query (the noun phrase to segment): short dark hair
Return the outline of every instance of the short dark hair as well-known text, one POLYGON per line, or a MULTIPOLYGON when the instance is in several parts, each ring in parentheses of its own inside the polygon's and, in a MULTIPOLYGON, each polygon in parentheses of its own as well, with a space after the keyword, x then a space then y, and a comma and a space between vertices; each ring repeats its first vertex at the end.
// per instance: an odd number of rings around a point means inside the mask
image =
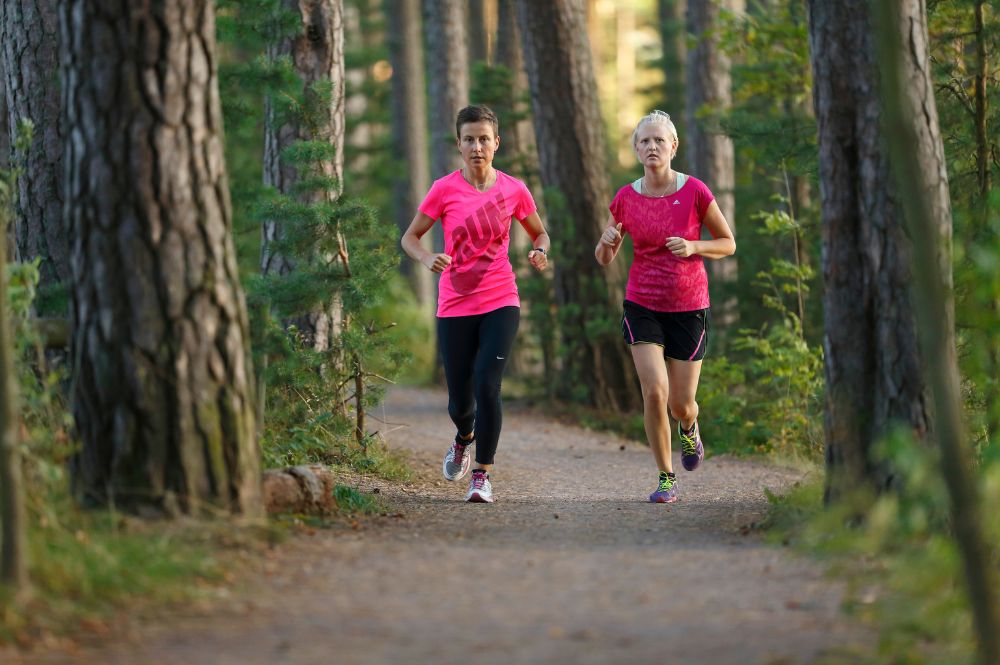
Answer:
POLYGON ((460 140, 461 136, 461 127, 465 124, 486 121, 492 125, 495 137, 498 133, 498 129, 499 125, 497 116, 491 109, 483 105, 470 105, 460 110, 457 115, 456 120, 456 135, 460 140))

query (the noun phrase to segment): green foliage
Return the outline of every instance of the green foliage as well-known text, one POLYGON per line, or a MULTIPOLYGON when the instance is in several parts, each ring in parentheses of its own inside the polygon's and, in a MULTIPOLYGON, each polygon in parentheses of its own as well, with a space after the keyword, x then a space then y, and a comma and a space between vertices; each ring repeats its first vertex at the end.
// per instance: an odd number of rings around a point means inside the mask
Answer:
MULTIPOLYGON (((360 414, 381 402, 385 382, 393 379, 409 358, 399 345, 400 337, 389 332, 395 325, 390 312, 382 307, 398 263, 394 227, 383 222, 375 209, 361 198, 341 195, 342 184, 332 174, 336 148, 325 136, 334 88, 328 80, 304 87, 288 57, 274 57, 273 45, 301 30, 301 18, 284 10, 277 0, 223 3, 224 27, 219 31, 234 56, 231 66, 221 72, 227 116, 236 122, 241 141, 226 144, 229 163, 245 161, 246 140, 256 146, 256 154, 248 160, 257 165, 263 145, 264 111, 261 102, 267 100, 268 121, 278 126, 294 122, 302 139, 285 148, 280 159, 296 172, 294 184, 288 193, 263 189, 259 167, 234 172, 233 197, 238 200, 235 227, 259 237, 260 224, 277 222, 277 233, 266 249, 271 256, 280 256, 292 269, 259 274, 255 263, 243 262, 252 323, 254 356, 263 406, 262 441, 264 464, 276 466, 312 462, 344 464, 359 470, 395 477, 406 475, 401 460, 389 453, 375 431, 360 431, 360 414), (320 313, 338 328, 326 345, 311 338, 312 323, 320 313)), ((247 245, 240 252, 254 251, 257 246, 247 245)))
MULTIPOLYGON (((733 139, 735 147, 737 220, 732 220, 737 231, 739 278, 734 294, 740 303, 740 322, 743 327, 757 328, 766 323, 770 313, 756 306, 756 277, 763 271, 773 271, 774 243, 755 238, 748 230, 755 230, 766 217, 749 217, 741 211, 770 209, 777 194, 786 214, 798 226, 803 243, 793 251, 788 247, 790 261, 796 258, 801 265, 816 265, 819 260, 819 233, 816 127, 811 101, 812 82, 808 46, 808 34, 804 6, 794 0, 749 2, 745 14, 726 15, 719 35, 721 46, 732 58, 733 101, 729 113, 719 119, 720 128, 733 139)), ((812 346, 819 343, 822 326, 821 304, 818 298, 804 298, 799 316, 807 339, 812 346)), ((717 286, 713 288, 713 298, 724 299, 730 294, 717 286)))
MULTIPOLYGON (((765 525, 773 538, 824 558, 837 576, 847 582, 848 596, 844 606, 851 615, 877 626, 879 640, 870 653, 858 654, 847 662, 896 665, 958 665, 975 663, 975 645, 961 562, 950 528, 947 493, 941 480, 937 452, 899 430, 880 443, 880 452, 905 479, 897 492, 880 496, 860 524, 856 518, 858 505, 870 505, 870 499, 848 500, 839 505, 823 508, 821 475, 772 501, 773 506, 765 525)), ((995 505, 1000 499, 1000 465, 986 464, 981 475, 982 506, 995 505)), ((1000 520, 995 511, 984 511, 988 541, 1000 543, 1000 520)), ((1000 568, 995 558, 990 565, 1000 568)))
MULTIPOLYGON (((780 453, 783 458, 794 457, 818 461, 823 453, 823 361, 821 348, 809 343, 802 329, 801 316, 814 274, 811 268, 798 261, 772 257, 769 269, 758 272, 754 283, 761 293, 762 310, 772 313, 772 318, 756 329, 744 328, 736 335, 729 353, 704 364, 699 399, 702 406, 702 424, 716 433, 722 449, 744 452, 780 453)), ((758 234, 772 238, 772 243, 793 238, 792 255, 797 258, 796 248, 802 245, 802 227, 785 210, 760 212, 752 218, 763 222, 757 229, 758 234)))
POLYGON ((387 512, 387 506, 384 500, 376 495, 361 492, 354 488, 343 485, 337 485, 334 489, 334 496, 339 510, 349 513, 362 514, 381 514, 387 512))
POLYGON ((501 149, 496 153, 494 164, 496 168, 527 182, 538 181, 538 168, 522 145, 516 150, 514 141, 504 142, 503 136, 513 137, 517 123, 527 120, 530 116, 530 100, 527 92, 517 95, 513 72, 503 65, 491 66, 484 62, 480 61, 473 64, 471 80, 470 98, 474 103, 488 106, 497 114, 502 145, 501 149))

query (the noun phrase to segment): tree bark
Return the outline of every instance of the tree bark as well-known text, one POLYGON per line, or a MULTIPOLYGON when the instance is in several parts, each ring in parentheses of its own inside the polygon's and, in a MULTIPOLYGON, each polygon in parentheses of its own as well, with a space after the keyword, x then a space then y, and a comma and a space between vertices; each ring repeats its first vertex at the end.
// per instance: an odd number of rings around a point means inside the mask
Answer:
POLYGON ((858 487, 881 491, 891 486, 894 472, 887 465, 876 463, 871 454, 873 444, 897 425, 906 427, 922 438, 928 430, 928 405, 910 289, 911 243, 906 235, 884 143, 877 57, 872 39, 870 5, 866 0, 810 0, 810 53, 814 78, 814 105, 818 128, 824 283, 826 404, 825 419, 827 481, 825 496, 829 502, 858 487))
MULTIPOLYGON (((307 119, 293 114, 279 120, 274 100, 266 100, 265 142, 263 180, 265 184, 304 203, 332 202, 339 198, 343 188, 344 102, 344 57, 343 8, 342 0, 282 0, 282 9, 301 17, 302 27, 301 32, 281 38, 269 50, 269 58, 291 57, 297 75, 302 79, 304 104, 315 116, 307 119), (334 157, 322 163, 322 174, 336 181, 336 189, 295 193, 296 185, 301 179, 298 168, 282 155, 288 147, 299 141, 327 141, 335 147, 334 157), (329 104, 317 109, 319 100, 315 87, 327 83, 333 84, 329 104)), ((296 324, 305 337, 306 344, 319 351, 329 349, 337 332, 339 315, 334 311, 317 310, 296 320, 296 324)), ((268 220, 262 224, 262 273, 284 275, 294 270, 294 260, 275 251, 272 245, 282 232, 280 220, 268 220)))
POLYGON ((585 385, 587 401, 611 409, 632 409, 642 404, 631 361, 614 325, 594 335, 592 328, 595 322, 615 318, 609 314, 619 310, 623 295, 623 261, 615 262, 605 270, 595 262, 592 252, 607 221, 610 196, 606 177, 605 138, 582 5, 574 0, 558 0, 542 3, 518 0, 518 21, 524 43, 524 54, 529 79, 542 183, 562 200, 546 205, 553 230, 556 298, 560 310, 561 330, 567 352, 562 373, 567 379, 562 396, 585 385))
POLYGON ((84 499, 138 511, 205 513, 223 510, 255 517, 261 514, 259 452, 255 436, 253 382, 246 303, 240 285, 232 233, 232 213, 224 158, 213 6, 208 0, 167 0, 157 3, 122 3, 109 0, 69 0, 61 4, 60 23, 64 46, 63 89, 67 125, 65 198, 68 225, 73 239, 72 320, 73 411, 83 447, 75 466, 84 499))
MULTIPOLYGON (((689 37, 694 40, 694 47, 687 51, 686 87, 687 165, 694 176, 704 181, 712 189, 721 210, 735 233, 736 229, 735 202, 734 147, 731 139, 721 132, 717 118, 731 107, 731 90, 730 59, 722 50, 716 33, 720 28, 720 9, 742 11, 742 0, 687 0, 687 29, 689 37)), ((707 261, 711 283, 728 293, 725 297, 713 299, 713 316, 725 329, 736 326, 738 319, 737 301, 731 291, 737 281, 738 261, 707 261)))
POLYGON ((18 597, 25 593, 28 587, 26 527, 26 520, 21 468, 17 373, 15 364, 7 301, 7 226, 9 222, 11 203, 0 188, 0 582, 12 589, 18 597))
POLYGON ((11 147, 8 121, 9 115, 7 109, 7 103, 5 89, 6 75, 4 69, 4 59, 0 56, 0 170, 7 170, 9 165, 9 160, 11 147))
POLYGON ((65 133, 60 115, 58 4, 57 0, 23 0, 0 3, 0 56, 6 76, 3 81, 8 107, 7 129, 12 141, 20 121, 29 120, 34 124, 33 140, 25 151, 16 150, 10 161, 22 170, 18 180, 15 218, 16 256, 21 262, 41 257, 39 286, 43 288, 71 280, 69 243, 63 221, 62 155, 65 133))
MULTIPOLYGON (((394 194, 393 208, 397 226, 401 234, 407 229, 419 205, 430 186, 430 170, 427 133, 427 105, 425 89, 424 61, 419 0, 386 0, 390 58, 393 74, 391 85, 391 107, 392 133, 402 144, 406 168, 397 172, 393 182, 394 194)), ((418 301, 432 319, 436 298, 436 291, 432 273, 415 261, 402 261, 400 267, 418 301)), ((429 234, 422 240, 428 249, 433 245, 429 234)))
POLYGON ((468 26, 469 62, 471 66, 478 62, 491 63, 491 52, 490 35, 487 25, 487 0, 468 0, 468 26))
MULTIPOLYGON (((658 0, 657 6, 662 49, 662 66, 664 74, 664 89, 665 101, 664 110, 679 118, 686 108, 685 96, 685 71, 687 60, 685 17, 687 0, 658 0)), ((679 145, 677 153, 672 162, 673 168, 685 172, 689 170, 686 160, 687 145, 685 141, 679 145)))
MULTIPOLYGON (((921 345, 925 348, 928 373, 934 397, 934 433, 941 449, 941 466, 951 501, 951 514, 978 637, 979 661, 984 665, 1000 662, 1000 617, 995 596, 994 558, 982 531, 978 482, 972 466, 973 454, 964 429, 961 392, 955 341, 951 249, 952 224, 947 169, 936 109, 929 53, 926 17, 923 0, 904 0, 896 5, 878 4, 876 18, 884 85, 885 126, 891 149, 892 160, 913 243, 915 264, 921 268, 914 271, 921 345)), ((982 27, 979 13, 977 27, 982 27)))
POLYGON ((430 99, 431 159, 431 179, 437 179, 461 167, 461 158, 455 144, 456 139, 454 122, 457 112, 469 103, 469 63, 468 46, 465 25, 465 3, 458 0, 425 0, 424 4, 427 51, 428 90, 430 99))
POLYGON ((990 144, 987 126, 988 120, 988 107, 987 82, 989 78, 987 50, 987 36, 984 25, 984 2, 979 0, 975 3, 974 14, 976 45, 976 67, 974 85, 977 179, 979 187, 980 203, 984 210, 983 217, 988 216, 988 200, 991 184, 990 144))

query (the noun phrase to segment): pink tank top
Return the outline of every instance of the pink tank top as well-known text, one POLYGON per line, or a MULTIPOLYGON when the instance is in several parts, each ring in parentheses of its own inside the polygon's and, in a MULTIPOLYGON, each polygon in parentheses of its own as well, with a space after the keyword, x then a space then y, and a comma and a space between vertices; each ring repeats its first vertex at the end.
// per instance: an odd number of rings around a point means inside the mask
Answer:
POLYGON ((445 245, 444 251, 452 260, 439 279, 438 318, 481 314, 507 306, 520 306, 514 273, 508 254, 512 218, 523 220, 537 209, 525 183, 499 171, 494 185, 488 191, 480 192, 465 180, 460 171, 456 171, 435 181, 419 207, 419 211, 442 223, 445 245))
POLYGON ((665 312, 678 312, 704 309, 710 306, 707 275, 702 255, 681 258, 674 256, 665 246, 667 237, 682 237, 689 240, 700 240, 703 219, 714 197, 706 185, 696 178, 689 176, 676 194, 662 197, 651 197, 640 194, 631 183, 618 191, 609 207, 614 219, 622 225, 622 232, 630 234, 633 240, 634 258, 629 274, 626 292, 627 299, 651 310, 665 312))

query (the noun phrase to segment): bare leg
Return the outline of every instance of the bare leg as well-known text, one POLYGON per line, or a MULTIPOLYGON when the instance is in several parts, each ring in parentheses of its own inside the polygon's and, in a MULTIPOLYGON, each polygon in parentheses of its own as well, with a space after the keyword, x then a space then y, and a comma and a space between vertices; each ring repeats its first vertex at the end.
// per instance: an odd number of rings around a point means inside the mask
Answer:
POLYGON ((667 370, 670 388, 669 401, 669 409, 674 418, 679 421, 685 430, 691 429, 698 416, 699 408, 695 398, 701 371, 702 361, 683 361, 670 358, 667 362, 667 370))
POLYGON ((670 425, 667 408, 670 389, 666 364, 663 355, 663 349, 657 344, 632 344, 630 348, 642 389, 644 412, 644 425, 648 440, 660 471, 672 473, 670 425))

